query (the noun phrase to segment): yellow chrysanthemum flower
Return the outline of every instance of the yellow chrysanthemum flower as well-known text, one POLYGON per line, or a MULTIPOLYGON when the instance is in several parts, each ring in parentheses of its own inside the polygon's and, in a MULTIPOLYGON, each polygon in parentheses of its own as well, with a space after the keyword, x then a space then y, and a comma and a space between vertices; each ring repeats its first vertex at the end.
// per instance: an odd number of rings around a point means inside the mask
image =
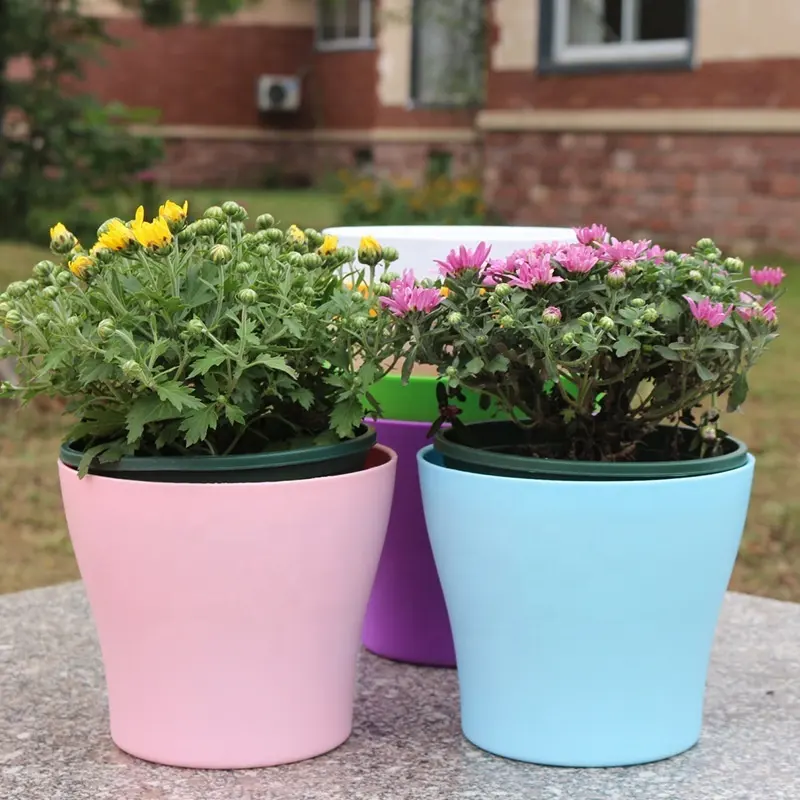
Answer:
POLYGON ((172 241, 173 236, 165 219, 161 217, 157 217, 151 222, 144 221, 144 210, 143 206, 139 206, 136 212, 135 219, 131 222, 131 227, 134 237, 142 246, 157 248, 164 247, 172 241))
POLYGON ((70 235, 70 232, 63 223, 59 222, 56 225, 50 228, 50 235, 51 241, 59 240, 70 235))
POLYGON ((159 216, 169 223, 176 224, 184 221, 188 214, 188 201, 184 202, 183 207, 168 199, 165 204, 161 205, 159 209, 159 216))
POLYGON ((447 298, 451 293, 451 289, 445 286, 446 287, 441 287, 440 292, 441 296, 445 298, 447 298))
POLYGON ((297 225, 293 224, 287 229, 287 234, 291 241, 297 244, 303 244, 306 240, 306 235, 297 225))
POLYGON ((382 258, 382 248, 378 241, 373 237, 369 236, 365 236, 361 238, 358 249, 358 258, 361 263, 370 264, 375 264, 382 258))
POLYGON ((114 219, 107 222, 99 236, 95 247, 101 247, 109 249, 113 251, 120 251, 125 249, 136 242, 136 238, 133 232, 120 219, 114 219))
POLYGON ((338 237, 326 233, 322 245, 318 248, 318 253, 323 256, 330 255, 336 251, 338 244, 338 237))
POLYGON ((81 279, 85 277, 87 269, 95 264, 95 259, 84 254, 79 254, 69 261, 68 267, 72 274, 81 279))

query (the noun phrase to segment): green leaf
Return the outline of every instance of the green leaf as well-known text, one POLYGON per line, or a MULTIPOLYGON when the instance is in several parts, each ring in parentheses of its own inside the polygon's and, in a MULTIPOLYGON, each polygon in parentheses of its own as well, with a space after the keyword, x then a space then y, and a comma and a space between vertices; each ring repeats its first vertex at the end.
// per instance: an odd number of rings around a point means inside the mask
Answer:
POLYGON ((672 361, 681 361, 680 356, 675 350, 665 346, 661 345, 653 345, 653 350, 667 360, 672 361))
POLYGON ((672 321, 680 317, 684 309, 679 303, 669 299, 664 299, 659 305, 657 309, 660 317, 667 321, 672 321))
POLYGON ((79 462, 78 469, 78 477, 82 478, 87 475, 91 466, 92 462, 104 452, 111 447, 113 443, 103 443, 92 447, 85 450, 79 462))
POLYGON ((190 446, 206 439, 209 428, 216 429, 218 421, 218 413, 214 405, 209 404, 203 407, 194 409, 185 416, 180 425, 180 430, 185 432, 185 441, 187 446, 190 446))
POLYGON ((615 344, 614 347, 616 355, 621 358, 634 351, 639 350, 641 346, 639 341, 632 337, 623 334, 615 344))
POLYGON ((567 394, 574 399, 577 399, 579 393, 577 385, 572 381, 565 376, 561 375, 559 381, 562 387, 567 394))
POLYGON ((228 404, 226 404, 224 408, 226 418, 231 424, 238 425, 246 425, 246 418, 243 412, 238 407, 228 404))
POLYGON ((736 377, 728 395, 727 408, 728 411, 735 411, 744 403, 747 397, 749 389, 746 373, 740 373, 736 377))
POLYGON ((496 355, 487 363, 485 368, 487 372, 495 373, 500 372, 506 372, 510 363, 509 359, 503 355, 496 355))
POLYGON ((467 373, 471 375, 476 375, 481 372, 484 368, 485 364, 483 359, 479 356, 475 356, 466 364, 464 368, 467 373))
POLYGON ((417 346, 414 346, 405 358, 401 372, 401 381, 404 386, 407 383, 412 373, 415 362, 417 350, 417 346))
POLYGON ((701 363, 698 362, 694 365, 698 376, 702 381, 706 382, 710 382, 716 380, 719 376, 713 372, 701 363))
POLYGON ((314 403, 314 395, 310 390, 304 387, 298 387, 289 391, 288 395, 293 401, 297 403, 306 410, 310 409, 314 403))
POLYGON ((145 425, 151 422, 162 421, 180 417, 180 412, 172 403, 160 400, 156 395, 147 395, 136 400, 130 408, 126 416, 126 427, 128 432, 127 443, 133 443, 139 440, 143 434, 145 425))
POLYGON ((192 394, 190 390, 177 381, 171 380, 156 385, 155 388, 159 398, 163 401, 171 403, 176 409, 181 410, 184 408, 195 409, 200 409, 204 407, 204 404, 192 394))
POLYGON ((220 351, 210 350, 201 357, 192 363, 192 370, 187 377, 192 378, 206 374, 210 369, 223 363, 228 357, 220 351))
POLYGON ((304 329, 301 323, 295 317, 288 317, 283 320, 283 324, 294 337, 300 339, 304 338, 304 329))
POLYGON ((362 403, 356 398, 350 397, 337 403, 333 408, 330 419, 330 426, 335 433, 341 438, 345 438, 352 437, 354 430, 361 422, 363 411, 362 403))
POLYGON ((80 376, 81 382, 90 383, 108 380, 114 377, 117 373, 118 368, 115 364, 93 359, 85 362, 81 367, 80 376))
POLYGON ((735 351, 739 349, 738 345, 728 342, 724 342, 720 341, 709 344, 706 349, 722 350, 727 351, 735 351))
POLYGON ((672 342, 668 345, 672 350, 679 351, 683 351, 690 350, 692 346, 684 342, 679 342, 672 342))
POLYGON ((298 374, 293 368, 289 366, 283 356, 262 354, 249 366, 261 365, 271 369, 283 372, 293 378, 297 378, 298 374))

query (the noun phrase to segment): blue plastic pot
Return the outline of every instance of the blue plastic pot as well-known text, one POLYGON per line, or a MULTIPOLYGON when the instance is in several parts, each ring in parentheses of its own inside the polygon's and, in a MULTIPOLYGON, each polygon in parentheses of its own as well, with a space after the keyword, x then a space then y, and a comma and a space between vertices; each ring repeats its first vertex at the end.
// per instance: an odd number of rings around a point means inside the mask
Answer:
POLYGON ((482 474, 445 467, 441 456, 428 446, 418 456, 425 517, 454 635, 461 697, 462 730, 467 739, 485 750, 509 758, 548 765, 583 767, 620 766, 661 760, 691 748, 700 737, 706 674, 717 620, 736 557, 746 517, 754 469, 752 455, 743 466, 720 473, 686 478, 610 481, 521 478, 482 474))

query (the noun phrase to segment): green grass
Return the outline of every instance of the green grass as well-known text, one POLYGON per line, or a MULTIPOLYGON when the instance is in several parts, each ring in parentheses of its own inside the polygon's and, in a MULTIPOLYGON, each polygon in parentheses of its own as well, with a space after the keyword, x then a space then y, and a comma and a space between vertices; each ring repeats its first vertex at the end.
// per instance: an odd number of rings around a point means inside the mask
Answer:
MULTIPOLYGON (((753 372, 750 383, 753 388, 743 411, 725 418, 727 429, 747 442, 758 460, 748 522, 732 584, 735 590, 800 602, 800 470, 797 463, 800 450, 800 415, 796 414, 800 397, 800 363, 796 357, 800 342, 800 267, 783 262, 789 273, 787 294, 781 302, 781 336, 753 372)), ((77 575, 61 510, 55 465, 62 426, 59 409, 50 404, 42 403, 23 409, 0 405, 0 509, 0 593, 72 579, 77 575)), ((335 204, 325 195, 295 192, 277 193, 203 191, 187 194, 189 201, 207 205, 229 197, 245 204, 254 216, 267 210, 279 219, 322 227, 335 221, 335 204)), ((28 275, 31 265, 48 253, 26 245, 0 244, 0 284, 28 275)), ((173 199, 184 198, 179 192, 171 192, 173 199)))

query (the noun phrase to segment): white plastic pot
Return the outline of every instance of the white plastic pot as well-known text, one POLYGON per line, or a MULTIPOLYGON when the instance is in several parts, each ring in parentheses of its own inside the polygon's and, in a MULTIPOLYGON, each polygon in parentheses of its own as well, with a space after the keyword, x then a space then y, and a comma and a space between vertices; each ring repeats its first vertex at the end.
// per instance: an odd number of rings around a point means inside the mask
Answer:
POLYGON ((482 241, 492 246, 491 257, 496 258, 506 257, 516 250, 530 246, 535 243, 554 241, 573 243, 577 241, 572 228, 493 226, 425 226, 421 225, 395 226, 364 225, 360 226, 326 228, 324 232, 338 237, 340 245, 349 246, 357 249, 361 236, 370 235, 377 239, 382 246, 391 246, 398 250, 400 257, 392 266, 393 271, 411 270, 418 279, 438 277, 439 273, 435 260, 443 260, 451 250, 462 245, 473 248, 482 241))

